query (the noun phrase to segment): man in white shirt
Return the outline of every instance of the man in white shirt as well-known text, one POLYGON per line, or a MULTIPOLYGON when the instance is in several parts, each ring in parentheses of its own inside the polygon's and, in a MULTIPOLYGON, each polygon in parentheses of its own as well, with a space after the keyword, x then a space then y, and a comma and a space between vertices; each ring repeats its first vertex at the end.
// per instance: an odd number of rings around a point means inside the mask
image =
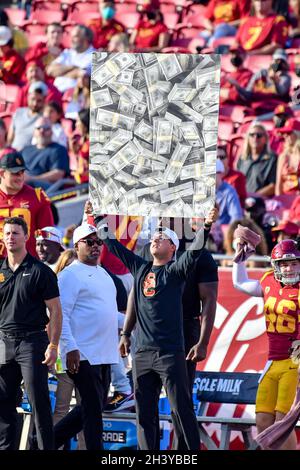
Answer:
POLYGON ((54 85, 63 93, 67 90, 76 86, 78 78, 83 76, 87 71, 90 72, 92 60, 92 54, 95 50, 92 45, 93 37, 92 31, 84 25, 76 25, 71 32, 71 49, 64 49, 62 53, 51 63, 47 69, 47 74, 55 78, 54 85))
POLYGON ((59 345, 63 368, 67 370, 68 375, 72 378, 81 396, 81 409, 84 434, 87 450, 103 450, 102 435, 102 411, 105 404, 110 383, 110 364, 118 363, 118 313, 116 299, 116 289, 114 283, 108 273, 98 264, 101 242, 97 236, 96 228, 86 223, 76 228, 73 235, 73 241, 78 259, 59 274, 59 285, 63 315, 63 324, 61 338, 59 345))

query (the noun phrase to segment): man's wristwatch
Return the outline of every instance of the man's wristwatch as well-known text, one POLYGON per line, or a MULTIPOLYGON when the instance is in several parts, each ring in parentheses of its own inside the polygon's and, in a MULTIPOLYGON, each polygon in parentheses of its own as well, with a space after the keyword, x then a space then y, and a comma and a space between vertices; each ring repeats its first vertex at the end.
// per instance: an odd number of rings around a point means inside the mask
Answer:
POLYGON ((120 332, 120 336, 125 336, 129 338, 131 335, 131 333, 126 331, 121 330, 123 331, 120 332))

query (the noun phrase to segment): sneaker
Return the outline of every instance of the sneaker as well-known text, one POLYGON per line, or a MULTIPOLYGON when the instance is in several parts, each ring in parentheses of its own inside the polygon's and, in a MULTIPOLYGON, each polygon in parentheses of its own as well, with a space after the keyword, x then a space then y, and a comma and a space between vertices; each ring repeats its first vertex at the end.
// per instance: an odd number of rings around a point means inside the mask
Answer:
POLYGON ((128 395, 120 392, 115 392, 113 396, 109 399, 107 404, 104 409, 105 412, 111 412, 111 413, 123 410, 132 411, 134 410, 135 402, 134 398, 134 394, 132 393, 128 395))

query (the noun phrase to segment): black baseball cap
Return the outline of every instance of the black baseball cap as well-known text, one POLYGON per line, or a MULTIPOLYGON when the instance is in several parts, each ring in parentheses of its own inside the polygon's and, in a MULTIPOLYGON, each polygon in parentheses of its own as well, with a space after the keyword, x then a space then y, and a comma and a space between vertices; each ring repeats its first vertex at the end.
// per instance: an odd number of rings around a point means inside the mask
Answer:
POLYGON ((10 153, 8 153, 2 156, 0 160, 0 169, 4 169, 9 171, 13 173, 16 173, 22 170, 26 170, 24 159, 21 153, 16 151, 10 153))

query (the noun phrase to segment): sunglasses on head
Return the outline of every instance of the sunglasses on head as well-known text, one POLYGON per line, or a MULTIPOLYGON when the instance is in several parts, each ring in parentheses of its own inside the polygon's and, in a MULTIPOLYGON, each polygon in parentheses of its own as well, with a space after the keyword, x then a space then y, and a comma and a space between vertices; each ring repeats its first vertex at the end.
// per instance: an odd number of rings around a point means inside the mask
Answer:
POLYGON ((85 243, 87 246, 91 247, 95 245, 95 244, 99 246, 101 246, 103 244, 102 240, 96 239, 83 239, 78 241, 85 243))
POLYGON ((53 235, 53 234, 47 231, 46 231, 39 229, 35 231, 35 238, 42 237, 44 239, 49 239, 54 236, 53 235))
POLYGON ((264 134, 263 133, 253 132, 254 133, 250 133, 249 136, 251 137, 255 137, 260 138, 264 137, 264 134))
POLYGON ((51 126, 50 126, 44 125, 46 126, 38 126, 34 128, 37 130, 50 130, 51 128, 51 126))

